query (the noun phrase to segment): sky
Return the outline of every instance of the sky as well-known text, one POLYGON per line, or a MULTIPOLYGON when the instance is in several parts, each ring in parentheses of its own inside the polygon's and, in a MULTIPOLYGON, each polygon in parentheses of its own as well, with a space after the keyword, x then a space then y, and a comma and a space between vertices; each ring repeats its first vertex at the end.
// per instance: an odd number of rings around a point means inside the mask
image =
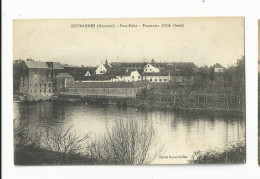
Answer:
POLYGON ((157 62, 194 62, 197 66, 212 65, 218 62, 225 67, 235 64, 237 59, 244 55, 244 18, 240 17, 222 17, 212 18, 164 18, 132 19, 56 19, 49 20, 47 19, 35 20, 13 20, 13 60, 30 58, 36 61, 56 61, 65 64, 91 66, 96 66, 107 59, 110 62, 149 62, 152 58, 157 62), (75 27, 77 23, 85 26, 83 27, 75 27), (94 24, 95 26, 90 27, 85 24, 94 24), (101 28, 97 25, 103 25, 101 28), (132 27, 128 26, 132 23, 132 27))

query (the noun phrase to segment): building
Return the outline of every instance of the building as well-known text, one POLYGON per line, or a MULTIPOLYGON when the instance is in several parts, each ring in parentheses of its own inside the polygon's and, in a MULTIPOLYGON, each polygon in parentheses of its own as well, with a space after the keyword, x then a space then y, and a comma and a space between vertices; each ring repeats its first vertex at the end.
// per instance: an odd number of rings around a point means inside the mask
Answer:
POLYGON ((145 65, 144 68, 144 73, 159 73, 160 71, 160 69, 154 66, 149 63, 145 65))
POLYGON ((88 70, 84 76, 91 76, 91 74, 88 70))
POLYGON ((107 69, 103 63, 101 62, 98 66, 95 72, 96 74, 100 75, 101 74, 105 74, 107 71, 107 69))
POLYGON ((140 81, 142 80, 142 76, 140 74, 136 69, 135 71, 127 72, 126 71, 123 75, 119 76, 121 75, 118 75, 114 78, 111 79, 111 81, 116 82, 129 82, 136 81, 140 81))
POLYGON ((107 59, 104 65, 102 62, 98 65, 98 66, 95 72, 95 74, 100 75, 102 75, 106 73, 108 69, 112 67, 113 66, 109 63, 108 63, 107 59))
POLYGON ((58 93, 61 91, 59 90, 64 90, 68 85, 69 83, 73 83, 74 81, 74 79, 70 74, 66 73, 58 73, 56 77, 55 78, 56 92, 58 93))
POLYGON ((56 62, 50 62, 30 61, 24 61, 22 64, 22 72, 20 76, 19 93, 23 95, 28 99, 26 100, 45 100, 49 99, 53 96, 55 89, 55 76, 64 69, 62 65, 60 63, 56 62))
POLYGON ((170 73, 160 72, 158 73, 144 73, 143 76, 143 80, 146 80, 152 83, 165 83, 169 82, 171 78, 170 73))
POLYGON ((122 69, 127 72, 130 71, 139 70, 143 70, 144 67, 146 63, 144 62, 112 62, 111 64, 113 68, 118 68, 122 69))
POLYGON ((215 73, 220 73, 224 72, 224 70, 225 68, 221 65, 219 63, 215 63, 217 64, 214 64, 212 68, 213 68, 215 73))

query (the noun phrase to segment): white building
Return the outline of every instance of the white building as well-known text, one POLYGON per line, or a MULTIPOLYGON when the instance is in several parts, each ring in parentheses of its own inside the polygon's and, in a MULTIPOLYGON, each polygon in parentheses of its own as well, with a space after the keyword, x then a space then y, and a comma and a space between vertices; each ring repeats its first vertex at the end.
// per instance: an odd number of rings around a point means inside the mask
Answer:
POLYGON ((120 76, 116 76, 116 78, 112 78, 112 81, 115 82, 128 82, 137 81, 141 81, 142 79, 142 78, 138 71, 136 70, 137 71, 132 71, 126 75, 120 76))
POLYGON ((84 76, 91 76, 91 75, 89 71, 88 70, 84 76))
POLYGON ((144 68, 144 73, 159 73, 160 71, 160 69, 155 67, 149 63, 145 65, 144 68))
POLYGON ((214 72, 219 73, 225 72, 224 71, 225 68, 218 63, 216 63, 215 65, 214 63, 213 69, 214 67, 214 72))
POLYGON ((97 74, 105 74, 107 71, 107 69, 103 63, 101 62, 97 68, 95 72, 97 74))
POLYGON ((148 73, 144 74, 143 79, 144 80, 146 80, 150 82, 161 83, 166 83, 170 81, 170 74, 166 75, 168 74, 155 73, 151 73, 147 74, 148 73))

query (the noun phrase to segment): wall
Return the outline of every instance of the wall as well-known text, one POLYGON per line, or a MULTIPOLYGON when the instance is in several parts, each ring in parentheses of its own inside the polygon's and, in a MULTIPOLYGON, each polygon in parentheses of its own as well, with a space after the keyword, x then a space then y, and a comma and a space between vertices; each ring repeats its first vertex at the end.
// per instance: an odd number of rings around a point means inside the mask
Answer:
POLYGON ((66 89, 61 91, 60 94, 65 95, 73 95, 90 96, 97 96, 114 97, 133 98, 136 98, 136 94, 138 90, 135 88, 66 88, 66 89))

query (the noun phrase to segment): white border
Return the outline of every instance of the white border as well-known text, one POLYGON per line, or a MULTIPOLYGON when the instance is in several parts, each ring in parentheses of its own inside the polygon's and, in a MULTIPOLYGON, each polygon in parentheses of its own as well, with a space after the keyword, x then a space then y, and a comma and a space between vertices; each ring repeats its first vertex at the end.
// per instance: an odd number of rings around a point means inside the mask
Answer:
POLYGON ((13 179, 14 178, 34 179, 81 178, 159 178, 237 178, 260 178, 260 168, 257 163, 257 85, 257 19, 260 19, 260 0, 206 0, 202 2, 204 0, 142 0, 98 0, 91 2, 84 0, 75 0, 71 1, 61 0, 3 0, 2 25, 2 92, 2 172, 3 178, 13 179), (191 17, 194 16, 245 16, 245 46, 246 68, 247 126, 247 163, 242 165, 211 165, 189 166, 185 165, 181 166, 172 165, 164 166, 67 166, 37 167, 17 167, 13 165, 13 156, 12 93, 12 19, 27 19, 58 18, 86 18, 123 17, 191 17))

